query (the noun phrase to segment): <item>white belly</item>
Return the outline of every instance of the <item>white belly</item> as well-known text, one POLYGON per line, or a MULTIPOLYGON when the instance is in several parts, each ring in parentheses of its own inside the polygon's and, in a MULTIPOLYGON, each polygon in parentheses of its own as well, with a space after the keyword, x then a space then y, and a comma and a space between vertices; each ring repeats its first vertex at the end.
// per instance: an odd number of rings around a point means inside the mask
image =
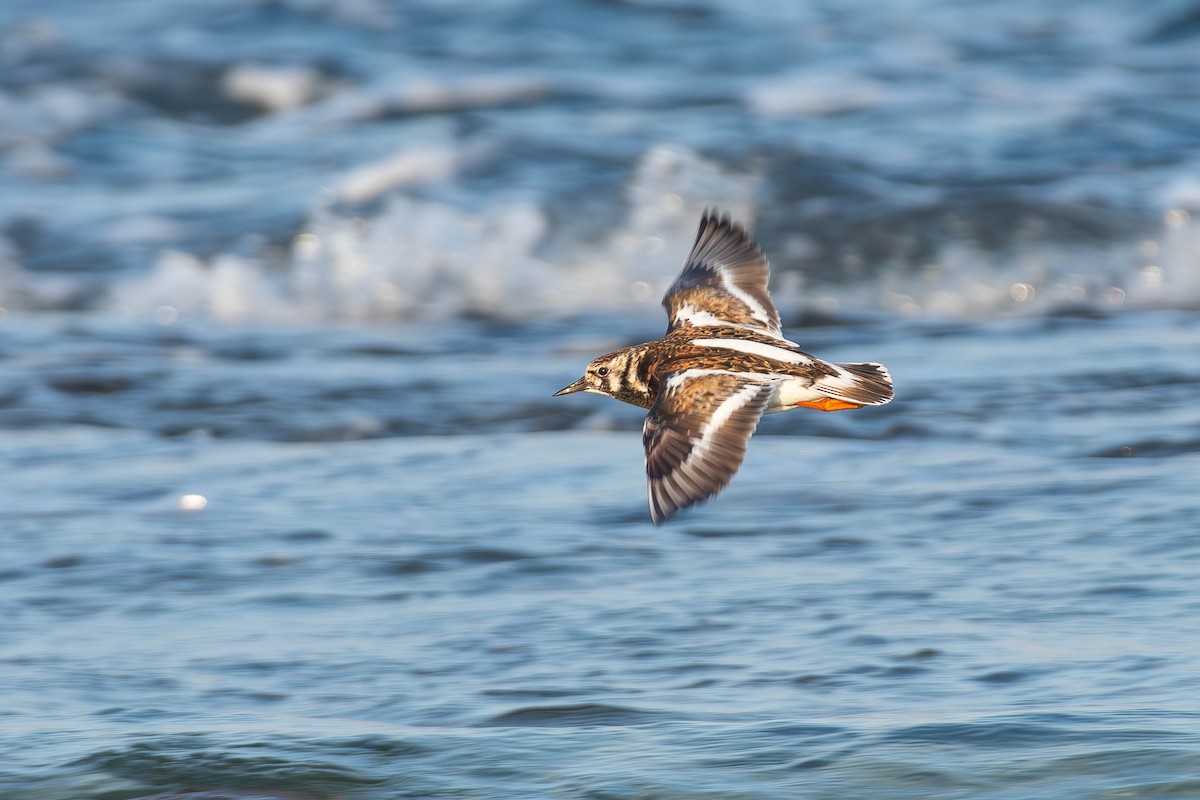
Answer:
POLYGON ((805 378, 792 377, 780 383, 769 400, 765 413, 774 413, 789 410, 795 407, 797 403, 818 401, 827 396, 812 388, 812 380, 805 378))

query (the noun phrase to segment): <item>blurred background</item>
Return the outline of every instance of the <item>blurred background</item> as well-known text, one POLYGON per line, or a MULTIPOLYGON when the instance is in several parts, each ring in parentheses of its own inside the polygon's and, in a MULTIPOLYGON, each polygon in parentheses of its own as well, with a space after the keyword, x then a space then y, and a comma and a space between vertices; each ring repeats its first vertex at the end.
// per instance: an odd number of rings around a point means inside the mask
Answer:
POLYGON ((0 10, 0 543, 0 794, 12 798, 268 797, 643 798, 1199 796, 1200 498, 1200 6, 1190 0, 793 3, 699 0, 6 0, 0 10), (678 271, 705 206, 729 210, 766 248, 787 335, 823 358, 887 363, 898 387, 893 404, 850 414, 781 414, 763 421, 742 472, 721 498, 656 531, 648 522, 637 409, 590 395, 551 399, 594 355, 662 333, 661 294, 678 271))

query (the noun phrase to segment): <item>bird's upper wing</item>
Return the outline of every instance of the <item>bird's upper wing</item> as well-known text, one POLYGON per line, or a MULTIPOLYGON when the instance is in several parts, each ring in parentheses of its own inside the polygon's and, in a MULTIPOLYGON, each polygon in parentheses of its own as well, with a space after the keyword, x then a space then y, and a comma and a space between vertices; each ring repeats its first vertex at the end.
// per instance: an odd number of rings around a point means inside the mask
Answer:
POLYGON ((695 240, 682 271, 663 298, 669 321, 668 332, 685 326, 730 325, 746 328, 783 338, 780 318, 768 292, 769 266, 758 245, 743 228, 715 210, 705 210, 695 240))
POLYGON ((778 382, 760 375, 705 369, 689 369, 662 376, 662 388, 645 421, 643 434, 649 489, 649 501, 652 520, 657 525, 679 510, 707 499, 722 490, 729 482, 744 460, 748 440, 754 431, 778 382))

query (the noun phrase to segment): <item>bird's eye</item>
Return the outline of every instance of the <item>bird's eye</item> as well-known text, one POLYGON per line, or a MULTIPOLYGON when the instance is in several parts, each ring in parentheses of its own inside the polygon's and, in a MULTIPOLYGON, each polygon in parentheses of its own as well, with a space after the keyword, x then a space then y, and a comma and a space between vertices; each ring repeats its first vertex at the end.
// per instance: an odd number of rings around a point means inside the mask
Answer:
POLYGON ((596 375, 603 377, 608 375, 609 371, 608 367, 599 367, 596 371, 596 375))

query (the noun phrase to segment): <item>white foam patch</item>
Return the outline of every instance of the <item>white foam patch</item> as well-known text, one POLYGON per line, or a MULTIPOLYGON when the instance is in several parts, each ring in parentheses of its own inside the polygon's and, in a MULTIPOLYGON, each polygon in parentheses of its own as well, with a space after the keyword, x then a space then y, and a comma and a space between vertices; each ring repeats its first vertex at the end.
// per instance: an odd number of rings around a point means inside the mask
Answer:
POLYGON ((292 319, 299 321, 307 317, 288 298, 282 282, 270 280, 259 262, 223 254, 207 262, 187 253, 169 250, 162 255, 149 275, 123 282, 114 289, 109 306, 111 310, 135 316, 153 315, 159 320, 174 322, 182 314, 232 321, 263 319, 292 319))
POLYGON ((315 69, 300 66, 276 67, 252 64, 238 64, 228 69, 222 77, 221 86, 225 94, 233 100, 255 105, 272 112, 284 111, 306 105, 314 100, 323 88, 320 73, 315 69))
POLYGON ((964 244, 947 245, 919 276, 887 270, 877 280, 827 292, 810 284, 806 301, 828 309, 883 309, 907 317, 983 319, 1007 316, 1036 316, 1064 308, 1092 309, 1101 312, 1132 308, 1195 308, 1200 305, 1200 261, 1194 255, 1200 251, 1200 224, 1185 209, 1173 208, 1164 212, 1160 234, 1146 240, 1095 247, 1041 244, 1007 255, 983 252, 964 244))
POLYGON ((134 315, 155 316, 161 308, 231 320, 274 319, 442 319, 473 314, 515 319, 611 310, 655 315, 661 294, 680 270, 702 208, 715 196, 727 197, 730 209, 745 216, 758 178, 726 172, 683 148, 662 145, 648 152, 630 182, 628 218, 598 248, 593 241, 548 257, 542 251, 549 225, 546 213, 533 201, 511 200, 480 209, 465 209, 448 202, 407 197, 396 190, 418 184, 445 183, 472 154, 472 146, 457 150, 422 145, 348 172, 322 202, 382 200, 383 209, 371 218, 346 217, 321 204, 287 252, 251 257, 224 253, 208 260, 177 252, 162 253, 151 271, 116 282, 107 302, 109 308, 134 315))
MULTIPOLYGON (((1200 174, 1184 174, 1171 179, 1163 189, 1161 193, 1163 203, 1166 209, 1186 209, 1192 212, 1200 212, 1200 174)), ((1195 169, 1200 170, 1200 165, 1196 165, 1195 169)))
POLYGON ((517 72, 477 74, 450 76, 422 72, 420 67, 413 64, 406 79, 397 81, 394 76, 376 84, 335 89, 331 87, 326 95, 310 105, 278 115, 277 123, 321 129, 326 129, 379 118, 394 114, 417 114, 491 107, 531 101, 543 96, 554 87, 544 76, 517 72))
MULTIPOLYGON (((285 251, 266 250, 256 256, 226 253, 205 259, 179 252, 162 252, 150 270, 115 281, 104 303, 110 310, 155 319, 164 307, 188 314, 243 320, 392 319, 452 319, 470 314, 514 320, 610 311, 653 318, 660 313, 659 299, 680 271, 702 209, 716 198, 753 229, 749 214, 760 176, 726 170, 677 145, 658 145, 647 152, 634 172, 627 191, 627 214, 606 239, 555 243, 554 251, 546 251, 549 217, 536 200, 508 198, 477 209, 403 194, 416 185, 426 188, 450 184, 477 144, 459 150, 437 149, 439 125, 432 124, 421 142, 377 163, 348 171, 327 195, 317 198, 306 227, 285 251), (372 217, 357 218, 333 211, 337 201, 366 199, 380 203, 372 217)), ((788 280, 796 274, 777 270, 772 293, 786 316, 805 307, 831 313, 875 310, 904 317, 985 318, 1042 314, 1068 304, 1101 309, 1200 306, 1200 215, 1183 205, 1166 207, 1159 234, 1148 240, 1085 248, 1035 243, 1002 257, 961 243, 946 245, 918 275, 903 265, 876 267, 869 278, 838 287, 788 280)), ((7 309, 62 307, 86 287, 79 277, 32 273, 11 265, 5 275, 7 309)), ((170 235, 169 227, 149 218, 113 234, 145 245, 170 235)), ((1164 201, 1191 202, 1191 185, 1182 182, 1164 189, 1164 201)), ((720 324, 713 315, 693 309, 692 324, 720 324)))
POLYGON ((345 176, 334 192, 338 200, 355 205, 367 202, 395 189, 422 184, 444 181, 453 176, 463 164, 470 160, 470 155, 462 149, 445 146, 430 146, 405 150, 380 160, 355 169, 345 176))

